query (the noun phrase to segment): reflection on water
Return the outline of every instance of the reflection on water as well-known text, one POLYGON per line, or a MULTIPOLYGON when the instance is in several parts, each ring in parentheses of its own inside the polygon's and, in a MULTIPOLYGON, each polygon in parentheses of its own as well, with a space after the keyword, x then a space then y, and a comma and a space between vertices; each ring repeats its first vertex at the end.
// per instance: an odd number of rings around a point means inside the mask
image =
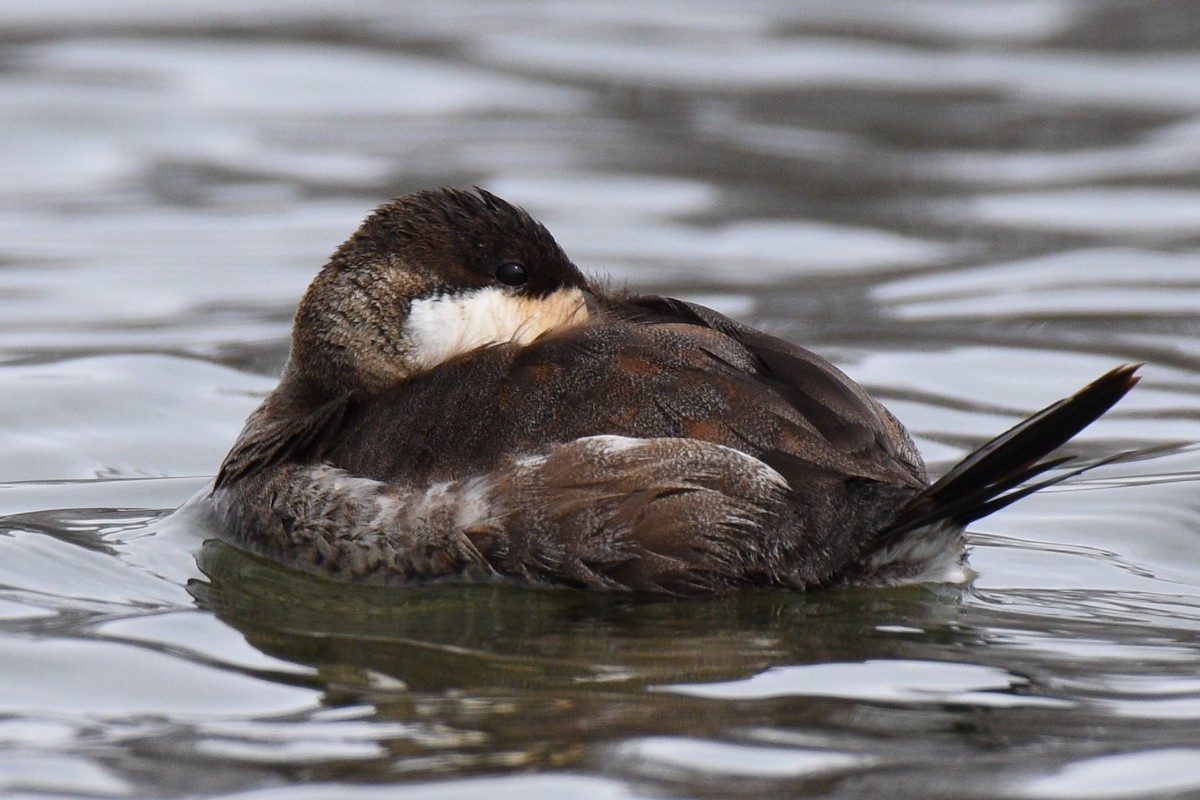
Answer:
MULTIPOLYGON (((748 593, 737 597, 684 603, 639 601, 626 597, 561 590, 529 590, 521 587, 432 585, 400 591, 350 587, 310 578, 210 541, 198 559, 209 580, 192 585, 198 602, 235 626, 264 651, 292 656, 319 637, 323 652, 341 652, 335 660, 390 676, 411 690, 440 691, 468 686, 525 687, 533 677, 542 686, 639 688, 681 680, 717 680, 754 673, 787 656, 837 660, 854 654, 862 641, 876 638, 876 620, 858 615, 864 604, 915 625, 927 600, 943 590, 881 593, 846 591, 806 597, 776 592, 748 593), (662 649, 663 637, 670 637, 670 650, 662 649)), ((939 601, 929 612, 947 611, 939 601)))
POLYGON ((302 798, 405 797, 1156 797, 1200 794, 1200 499, 1200 32, 1188 3, 1056 0, 683 3, 672 2, 359 2, 323 7, 271 0, 128 5, 14 0, 0 10, 0 508, 0 794, 7 796, 302 798), (329 584, 206 541, 203 520, 166 513, 203 489, 238 428, 283 365, 293 304, 326 256, 378 202, 422 185, 484 185, 541 216, 580 266, 618 282, 696 299, 822 351, 880 396, 908 424, 934 468, 1119 362, 1146 362, 1141 386, 1070 448, 1082 457, 1138 453, 1024 501, 974 526, 970 589, 845 590, 806 595, 756 591, 717 600, 662 602, 515 587, 430 585, 387 591, 329 584))

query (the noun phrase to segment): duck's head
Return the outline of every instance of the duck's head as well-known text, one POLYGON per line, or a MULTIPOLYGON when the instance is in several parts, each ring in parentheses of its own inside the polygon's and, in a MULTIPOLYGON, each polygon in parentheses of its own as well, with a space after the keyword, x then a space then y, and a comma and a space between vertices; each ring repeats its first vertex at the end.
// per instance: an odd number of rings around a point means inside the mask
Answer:
POLYGON ((400 381, 478 348, 507 342, 528 343, 552 329, 579 324, 589 316, 590 285, 542 225, 520 209, 487 192, 441 189, 416 192, 379 207, 337 251, 310 285, 296 312, 287 377, 328 392, 382 391, 400 381))

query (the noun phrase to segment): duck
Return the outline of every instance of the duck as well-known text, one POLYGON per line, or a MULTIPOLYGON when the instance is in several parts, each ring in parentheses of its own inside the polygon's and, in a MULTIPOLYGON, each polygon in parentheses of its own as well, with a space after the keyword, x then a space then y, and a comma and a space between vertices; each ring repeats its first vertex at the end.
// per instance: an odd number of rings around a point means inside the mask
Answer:
POLYGON ((440 580, 489 581, 667 595, 715 594, 756 587, 809 590, 849 584, 886 585, 969 581, 964 531, 968 524, 1077 471, 1046 475, 1068 459, 1053 452, 1117 403, 1137 382, 1137 365, 1122 365, 987 442, 934 481, 908 432, 891 412, 827 359, 694 302, 618 289, 584 275, 541 224, 525 211, 480 188, 421 190, 381 205, 334 253, 312 281, 295 312, 289 355, 278 385, 249 416, 204 498, 224 542, 328 579, 394 585, 440 580))

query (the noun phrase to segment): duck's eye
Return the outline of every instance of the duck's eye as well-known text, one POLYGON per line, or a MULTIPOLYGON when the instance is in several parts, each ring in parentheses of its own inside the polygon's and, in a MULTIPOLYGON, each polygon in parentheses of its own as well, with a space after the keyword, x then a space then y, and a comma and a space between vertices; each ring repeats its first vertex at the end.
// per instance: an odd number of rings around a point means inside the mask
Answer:
POLYGON ((526 268, 522 264, 509 262, 501 265, 496 269, 495 276, 496 280, 505 285, 512 287, 516 287, 525 284, 528 280, 528 276, 526 268))

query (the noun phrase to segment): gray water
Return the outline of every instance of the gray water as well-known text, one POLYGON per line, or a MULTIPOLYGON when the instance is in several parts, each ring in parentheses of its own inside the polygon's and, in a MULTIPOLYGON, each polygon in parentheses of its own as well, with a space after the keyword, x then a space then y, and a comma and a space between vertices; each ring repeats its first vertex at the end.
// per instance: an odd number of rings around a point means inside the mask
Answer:
POLYGON ((1187 0, 816 0, 812 2, 383 2, 5 0, 0 13, 0 796, 19 798, 725 798, 729 797, 1066 798, 1200 797, 1200 105, 1200 18, 1187 0), (388 591, 324 584, 205 541, 204 531, 171 511, 206 485, 242 421, 279 374, 295 301, 326 256, 375 204, 420 186, 483 185, 540 215, 580 266, 618 282, 700 301, 829 355, 905 420, 934 468, 1119 362, 1145 362, 1143 384, 1070 449, 1081 456, 1140 453, 1022 502, 972 527, 973 586, 791 593, 756 592, 708 601, 639 603, 580 592, 444 586, 388 591))

